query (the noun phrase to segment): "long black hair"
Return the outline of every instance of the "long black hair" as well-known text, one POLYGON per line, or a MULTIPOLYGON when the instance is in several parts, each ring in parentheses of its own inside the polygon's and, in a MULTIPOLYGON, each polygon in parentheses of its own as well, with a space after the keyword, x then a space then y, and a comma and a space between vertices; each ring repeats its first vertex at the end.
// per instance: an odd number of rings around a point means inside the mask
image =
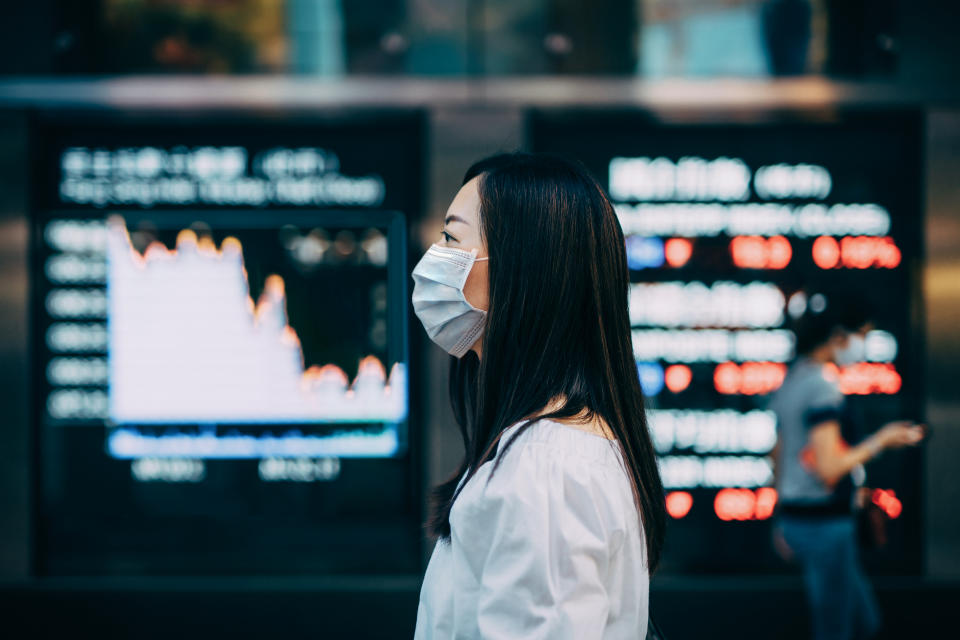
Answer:
POLYGON ((471 478, 482 464, 492 458, 503 430, 521 421, 515 436, 505 443, 492 469, 492 474, 515 438, 537 419, 568 418, 584 414, 588 418, 601 417, 615 434, 625 457, 646 541, 649 572, 653 574, 659 562, 666 520, 663 489, 648 428, 632 346, 628 306, 629 281, 623 233, 611 203, 599 184, 579 162, 553 154, 513 152, 493 155, 472 165, 464 176, 463 185, 479 175, 480 229, 489 257, 489 307, 484 328, 481 359, 471 350, 461 359, 451 358, 449 386, 452 407, 464 441, 465 456, 457 472, 433 490, 427 530, 443 540, 450 535, 449 513, 458 494, 457 483, 466 471, 471 478), (529 419, 562 393, 566 398, 565 406, 534 419, 529 419))

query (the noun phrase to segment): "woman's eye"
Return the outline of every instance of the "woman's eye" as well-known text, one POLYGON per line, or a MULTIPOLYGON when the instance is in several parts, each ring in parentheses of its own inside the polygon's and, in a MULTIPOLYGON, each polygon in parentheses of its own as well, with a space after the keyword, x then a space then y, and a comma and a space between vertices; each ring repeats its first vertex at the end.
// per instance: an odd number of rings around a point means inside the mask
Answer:
POLYGON ((447 242, 451 241, 455 241, 455 238, 449 234, 445 231, 441 231, 441 234, 447 242))

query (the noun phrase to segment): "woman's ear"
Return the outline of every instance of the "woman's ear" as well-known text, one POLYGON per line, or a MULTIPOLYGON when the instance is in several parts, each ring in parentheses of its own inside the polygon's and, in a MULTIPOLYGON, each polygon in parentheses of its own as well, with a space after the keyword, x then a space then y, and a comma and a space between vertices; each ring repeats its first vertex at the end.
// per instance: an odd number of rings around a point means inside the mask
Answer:
POLYGON ((489 309, 489 260, 475 261, 465 282, 463 290, 465 299, 474 307, 485 311, 489 309))

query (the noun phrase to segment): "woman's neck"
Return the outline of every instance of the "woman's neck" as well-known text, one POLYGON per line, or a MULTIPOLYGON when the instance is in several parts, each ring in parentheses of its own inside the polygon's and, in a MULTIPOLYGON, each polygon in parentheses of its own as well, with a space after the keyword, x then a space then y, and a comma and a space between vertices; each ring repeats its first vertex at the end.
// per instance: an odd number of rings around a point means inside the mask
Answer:
MULTIPOLYGON (((589 409, 584 408, 577 415, 563 418, 549 418, 552 421, 611 439, 616 439, 615 435, 599 414, 590 415, 589 409)), ((533 418, 561 409, 566 405, 567 399, 564 394, 559 394, 551 399, 541 410, 528 417, 533 418)))

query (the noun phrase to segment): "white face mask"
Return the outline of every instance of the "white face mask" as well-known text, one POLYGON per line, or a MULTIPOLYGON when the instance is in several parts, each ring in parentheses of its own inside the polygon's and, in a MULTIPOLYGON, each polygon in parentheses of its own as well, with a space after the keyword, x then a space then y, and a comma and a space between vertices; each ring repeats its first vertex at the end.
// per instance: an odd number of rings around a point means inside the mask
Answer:
POLYGON ((843 348, 835 350, 835 360, 837 365, 842 366, 847 366, 863 361, 865 357, 865 341, 863 337, 858 334, 851 334, 848 339, 847 345, 843 348))
POLYGON ((476 257, 476 250, 468 251, 433 244, 427 251, 413 270, 414 287, 412 301, 415 313, 422 323, 429 337, 444 350, 456 357, 462 357, 475 343, 482 333, 487 312, 472 306, 465 298, 463 288, 474 262, 489 259, 476 257))

